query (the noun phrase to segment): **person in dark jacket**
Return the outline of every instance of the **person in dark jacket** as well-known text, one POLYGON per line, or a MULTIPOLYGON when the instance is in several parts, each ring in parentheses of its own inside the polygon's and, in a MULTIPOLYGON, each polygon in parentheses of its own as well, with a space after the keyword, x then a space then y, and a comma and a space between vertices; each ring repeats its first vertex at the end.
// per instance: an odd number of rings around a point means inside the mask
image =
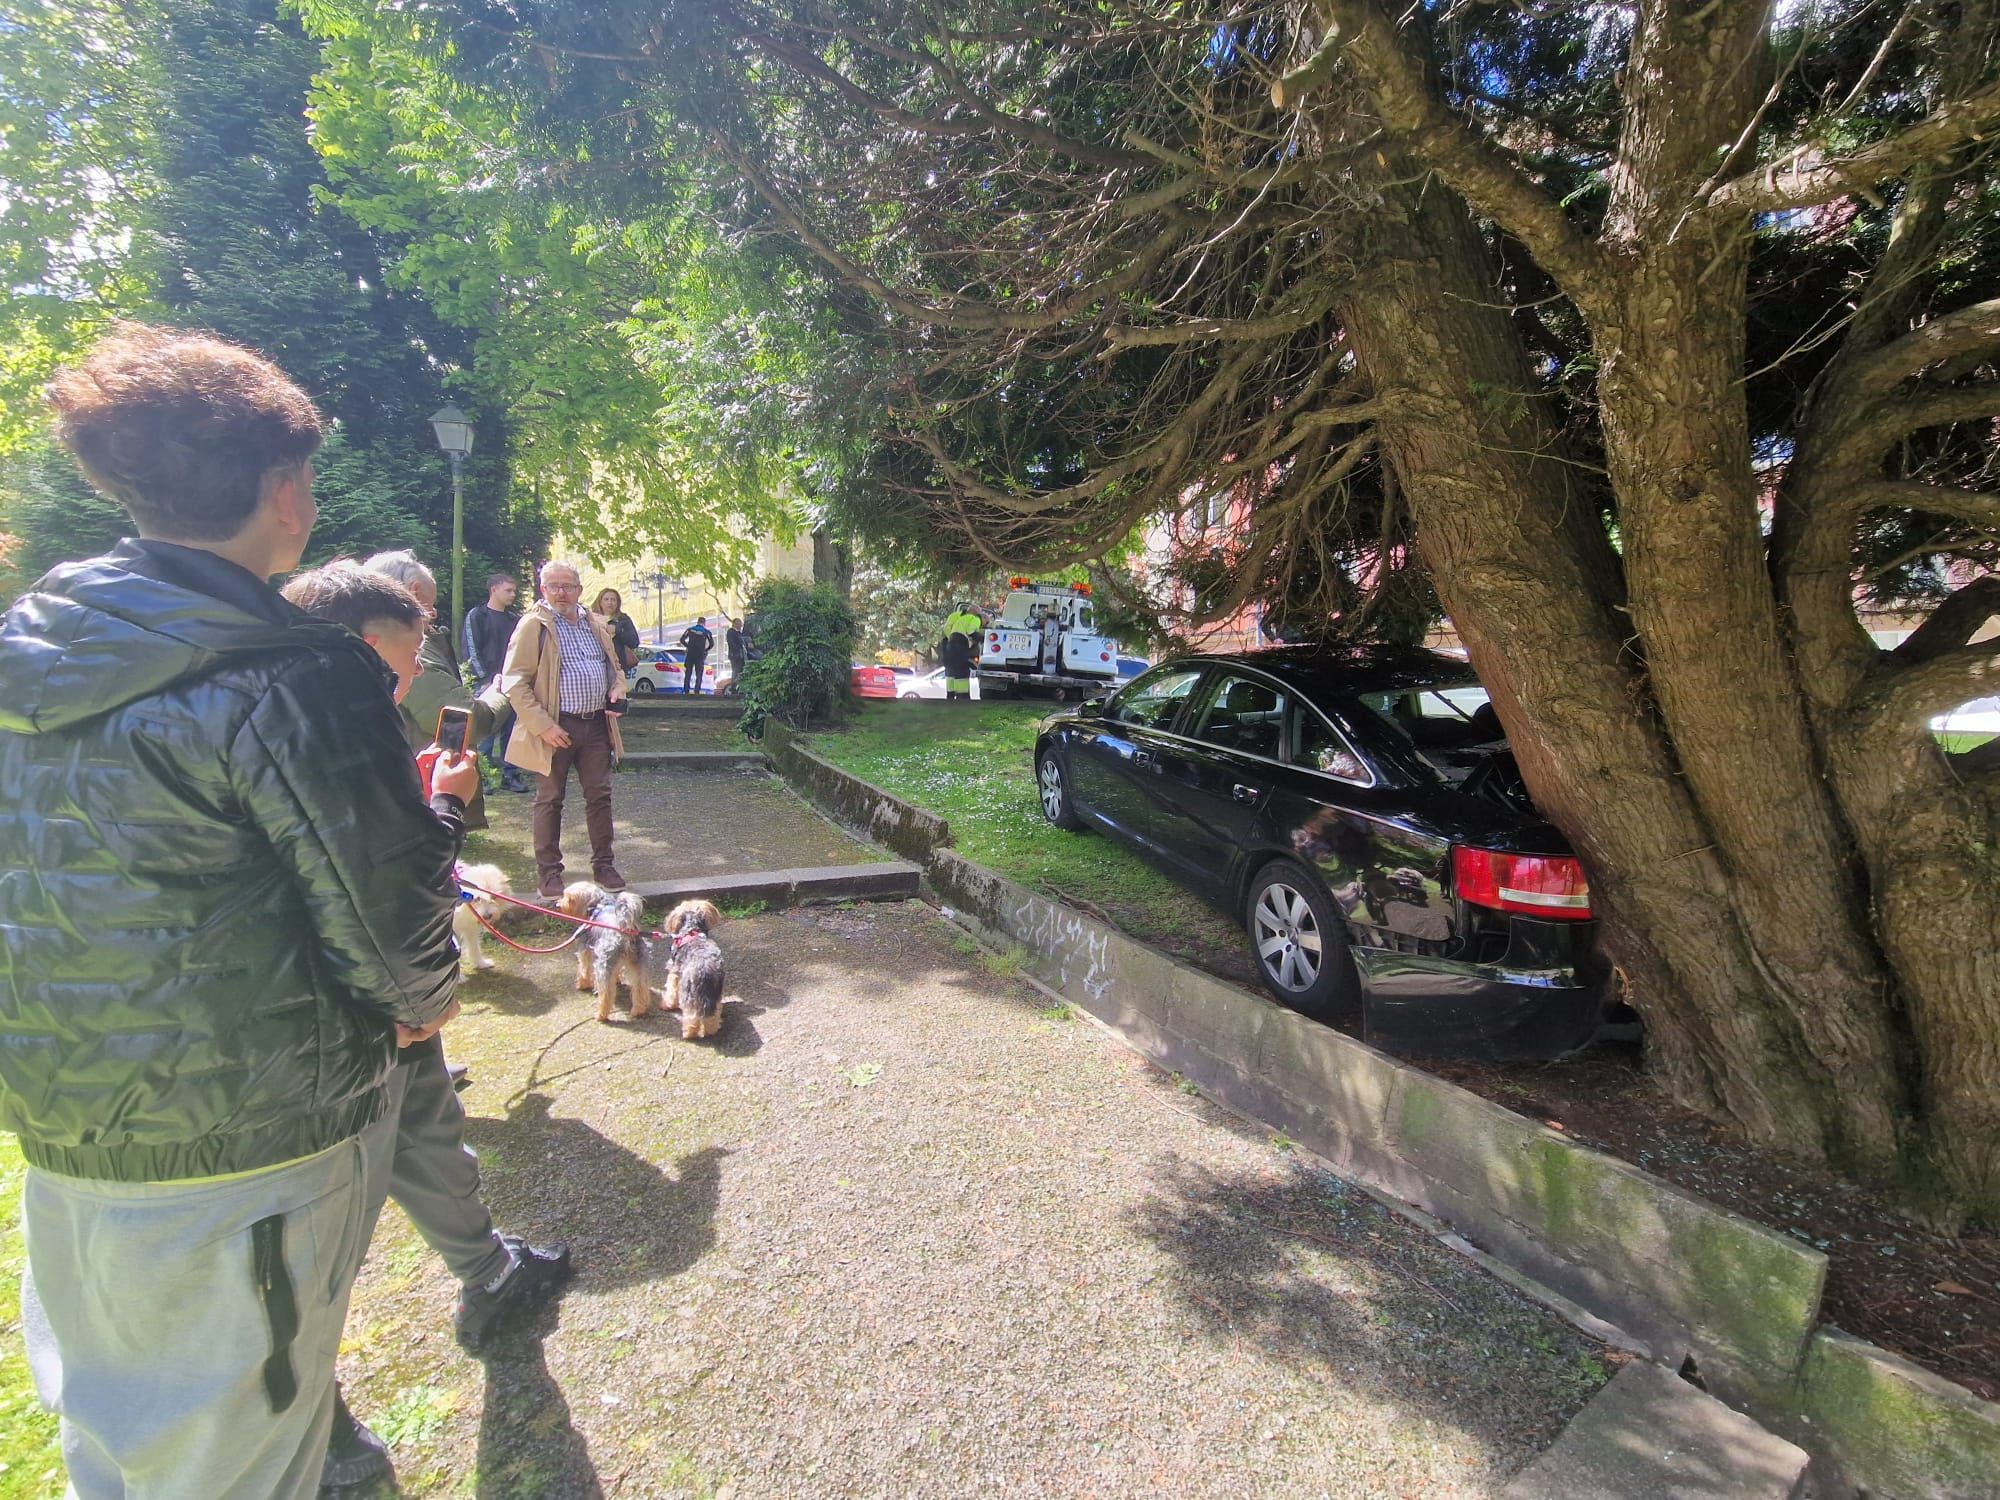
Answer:
POLYGON ((94 485, 127 508, 139 533, 106 556, 55 568, 0 617, 0 1128, 17 1134, 25 1157, 23 1331, 38 1391, 59 1416, 73 1495, 312 1497, 334 1420, 334 1356, 395 1143, 389 1087, 398 1044, 428 1040, 455 1012, 453 837, 425 802, 396 717, 389 671, 360 639, 287 605, 264 580, 297 564, 316 518, 310 461, 324 430, 312 401, 265 359, 216 339, 125 325, 51 386, 60 437, 94 485))
MULTIPOLYGON (((391 1085, 391 1112, 396 1120, 396 1140, 388 1193, 461 1283, 454 1321, 460 1340, 475 1352, 500 1324, 539 1304, 571 1275, 570 1253, 566 1245, 544 1248, 496 1231, 481 1194, 477 1159, 464 1142, 464 1115, 439 1035, 401 1049, 391 1085)), ((396 675, 395 698, 405 707, 414 688, 434 674, 425 657, 437 632, 427 629, 436 587, 422 588, 429 572, 386 571, 380 554, 360 567, 343 561, 296 575, 280 593, 314 618, 341 624, 365 641, 396 675)), ((394 1474, 386 1445, 355 1419, 337 1394, 336 1419, 321 1486, 353 1488, 385 1482, 394 1474)), ((461 848, 471 806, 449 796, 433 796, 433 809, 452 834, 455 849, 461 848)))
POLYGON ((526 775, 505 759, 504 753, 515 714, 498 689, 502 665, 519 618, 510 610, 517 594, 517 581, 506 573, 494 573, 487 580, 487 601, 466 611, 462 631, 464 656, 475 692, 484 692, 489 701, 498 700, 492 731, 478 743, 479 754, 500 769, 502 791, 530 794, 535 788, 526 775))
POLYGON ((713 634, 706 625, 704 617, 698 617, 695 623, 682 633, 679 643, 685 653, 683 691, 684 695, 699 695, 702 690, 706 658, 714 644, 713 634))
POLYGON ((731 618, 725 633, 725 645, 731 676, 728 691, 732 694, 740 694, 747 661, 747 646, 743 619, 731 618))
POLYGON ((622 609, 622 596, 616 589, 603 588, 592 605, 593 610, 602 617, 611 631, 620 666, 628 672, 636 667, 639 659, 640 637, 636 625, 622 609))

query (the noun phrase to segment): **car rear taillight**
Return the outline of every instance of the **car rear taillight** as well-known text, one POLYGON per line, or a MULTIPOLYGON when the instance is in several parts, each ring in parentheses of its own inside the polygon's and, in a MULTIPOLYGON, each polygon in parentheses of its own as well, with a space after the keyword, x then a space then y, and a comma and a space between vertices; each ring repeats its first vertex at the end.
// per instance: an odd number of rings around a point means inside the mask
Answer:
POLYGON ((990 632, 988 639, 990 648, 997 649, 999 645, 1000 638, 998 632, 990 632))
POLYGON ((1100 660, 1105 661, 1111 660, 1110 654, 1107 652, 1100 652, 1100 660))
POLYGON ((1500 911, 1555 919, 1584 920, 1592 918, 1587 879, 1579 861, 1570 856, 1524 855, 1460 846, 1453 847, 1454 888, 1462 901, 1500 911))

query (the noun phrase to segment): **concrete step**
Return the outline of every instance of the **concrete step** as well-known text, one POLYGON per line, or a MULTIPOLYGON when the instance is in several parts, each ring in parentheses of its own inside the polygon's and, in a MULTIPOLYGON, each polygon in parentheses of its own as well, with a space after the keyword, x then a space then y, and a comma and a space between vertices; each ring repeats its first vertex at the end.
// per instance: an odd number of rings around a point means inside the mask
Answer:
POLYGON ((1643 1500, 1794 1500, 1803 1494, 1808 1454, 1658 1365, 1637 1360, 1628 1365, 1577 1414, 1552 1448, 1499 1493, 1499 1500, 1605 1500, 1609 1497, 1639 1497, 1643 1500))
POLYGON ((921 871, 916 865, 897 861, 849 865, 807 867, 742 874, 729 874, 661 881, 634 881, 629 886, 651 908, 668 908, 684 900, 704 898, 721 905, 760 902, 775 907, 811 901, 892 900, 917 896, 921 871))
POLYGON ((622 770, 675 770, 696 771, 767 770, 770 763, 761 752, 750 750, 689 750, 685 751, 629 751, 619 763, 622 770))
POLYGON ((743 705, 741 699, 702 695, 690 699, 681 694, 633 694, 628 700, 628 712, 670 715, 693 718, 723 718, 732 720, 742 717, 743 705))

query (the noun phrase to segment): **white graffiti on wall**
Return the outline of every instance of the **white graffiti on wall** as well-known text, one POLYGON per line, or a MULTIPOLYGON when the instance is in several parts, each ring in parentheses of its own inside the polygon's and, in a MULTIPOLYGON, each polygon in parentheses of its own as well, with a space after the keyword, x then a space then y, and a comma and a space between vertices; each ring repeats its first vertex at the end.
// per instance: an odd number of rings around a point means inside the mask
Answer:
POLYGON ((999 924, 1037 955, 1053 961, 1057 968, 1058 988, 1068 993, 1073 987, 1094 1002, 1101 1002, 1115 977, 1110 955, 1111 934, 1097 923, 1064 906, 1035 897, 1003 892, 999 924))

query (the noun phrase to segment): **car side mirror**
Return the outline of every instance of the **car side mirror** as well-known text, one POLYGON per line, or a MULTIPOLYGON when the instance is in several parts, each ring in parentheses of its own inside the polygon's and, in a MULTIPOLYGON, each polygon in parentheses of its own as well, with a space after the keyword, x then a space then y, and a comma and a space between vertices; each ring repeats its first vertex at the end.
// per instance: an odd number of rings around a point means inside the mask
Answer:
POLYGON ((1087 700, 1079 704, 1078 717, 1093 719, 1102 717, 1104 712, 1106 699, 1100 697, 1087 700))

